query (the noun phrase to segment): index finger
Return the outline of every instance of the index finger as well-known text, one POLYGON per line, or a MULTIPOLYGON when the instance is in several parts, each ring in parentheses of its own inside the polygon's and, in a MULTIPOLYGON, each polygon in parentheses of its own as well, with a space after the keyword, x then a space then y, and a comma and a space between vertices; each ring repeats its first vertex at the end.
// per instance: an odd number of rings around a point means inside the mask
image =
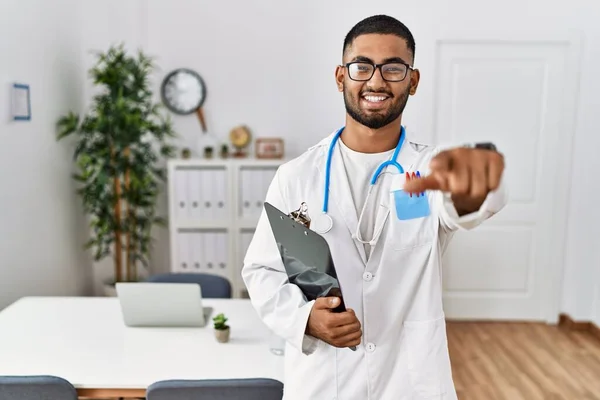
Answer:
POLYGON ((407 180, 403 188, 406 193, 420 193, 426 190, 441 190, 443 191, 447 189, 446 178, 447 172, 453 169, 453 162, 452 153, 449 151, 442 151, 434 157, 431 160, 429 164, 430 173, 428 176, 420 178, 407 180))
POLYGON ((404 185, 403 190, 408 193, 420 193, 426 190, 442 190, 443 186, 439 179, 434 173, 426 177, 413 179, 407 181, 404 185))

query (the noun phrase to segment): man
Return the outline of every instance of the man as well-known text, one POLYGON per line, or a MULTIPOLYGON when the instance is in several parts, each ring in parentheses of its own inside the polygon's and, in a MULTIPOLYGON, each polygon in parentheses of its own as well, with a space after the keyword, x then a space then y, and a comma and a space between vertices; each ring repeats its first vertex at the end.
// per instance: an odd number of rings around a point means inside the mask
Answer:
POLYGON ((264 322, 287 342, 285 366, 285 399, 395 399, 456 399, 448 354, 442 298, 441 256, 455 230, 474 228, 504 207, 506 200, 501 180, 504 167, 503 158, 491 145, 460 147, 444 151, 415 142, 401 126, 402 114, 409 96, 416 94, 420 76, 415 66, 415 41, 406 26, 389 16, 374 16, 359 22, 347 35, 343 48, 342 64, 336 68, 335 77, 339 91, 343 93, 347 114, 344 130, 333 133, 299 157, 279 167, 265 200, 286 213, 305 202, 313 219, 324 217, 323 206, 332 222, 331 229, 322 232, 330 247, 347 312, 332 313, 340 300, 336 297, 324 297, 309 302, 299 287, 289 282, 274 238, 265 215, 261 217, 245 259, 242 275, 254 306, 264 322), (397 161, 401 166, 388 165, 372 187, 370 181, 379 165, 393 158, 398 146, 397 161), (330 177, 328 188, 324 183, 328 173, 330 177))

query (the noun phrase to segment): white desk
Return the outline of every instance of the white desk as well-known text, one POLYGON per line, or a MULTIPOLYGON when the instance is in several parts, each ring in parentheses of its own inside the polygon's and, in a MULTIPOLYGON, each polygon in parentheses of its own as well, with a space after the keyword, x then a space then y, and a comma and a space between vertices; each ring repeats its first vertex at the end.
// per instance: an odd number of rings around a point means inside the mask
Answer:
POLYGON ((68 297, 28 297, 15 302, 0 313, 0 375, 34 375, 43 374, 60 376, 70 381, 77 389, 81 397, 125 397, 144 396, 146 388, 155 381, 170 379, 273 378, 283 382, 284 357, 272 354, 269 349, 270 332, 259 319, 249 301, 244 299, 203 299, 204 306, 214 307, 213 314, 225 312, 231 329, 230 343, 220 344, 215 340, 211 319, 205 328, 126 328, 123 323, 118 298, 68 297))

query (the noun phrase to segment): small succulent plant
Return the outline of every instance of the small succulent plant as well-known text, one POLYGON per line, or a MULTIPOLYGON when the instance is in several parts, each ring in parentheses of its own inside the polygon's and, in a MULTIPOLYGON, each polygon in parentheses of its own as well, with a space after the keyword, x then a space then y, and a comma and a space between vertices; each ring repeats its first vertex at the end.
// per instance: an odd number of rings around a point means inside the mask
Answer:
POLYGON ((213 318, 214 326, 215 330, 225 330, 229 328, 229 327, 226 323, 228 319, 227 319, 223 313, 220 313, 213 318))

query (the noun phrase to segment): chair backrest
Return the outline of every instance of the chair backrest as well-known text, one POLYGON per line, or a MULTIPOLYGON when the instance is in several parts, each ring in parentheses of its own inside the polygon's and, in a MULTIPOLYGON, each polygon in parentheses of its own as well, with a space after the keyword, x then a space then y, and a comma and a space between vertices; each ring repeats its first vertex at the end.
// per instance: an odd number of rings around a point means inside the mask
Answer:
POLYGON ((0 399, 5 400, 77 400, 78 396, 76 390, 72 384, 63 378, 52 376, 40 375, 42 376, 0 376, 0 399))
POLYGON ((154 383, 148 387, 146 395, 146 400, 281 400, 283 397, 283 384, 277 380, 262 378, 255 379, 235 379, 213 380, 171 380, 161 381, 154 383))
POLYGON ((204 298, 231 298, 232 294, 231 284, 226 278, 216 275, 200 273, 164 273, 151 276, 145 281, 149 282, 170 283, 196 283, 201 286, 202 296, 204 298))

